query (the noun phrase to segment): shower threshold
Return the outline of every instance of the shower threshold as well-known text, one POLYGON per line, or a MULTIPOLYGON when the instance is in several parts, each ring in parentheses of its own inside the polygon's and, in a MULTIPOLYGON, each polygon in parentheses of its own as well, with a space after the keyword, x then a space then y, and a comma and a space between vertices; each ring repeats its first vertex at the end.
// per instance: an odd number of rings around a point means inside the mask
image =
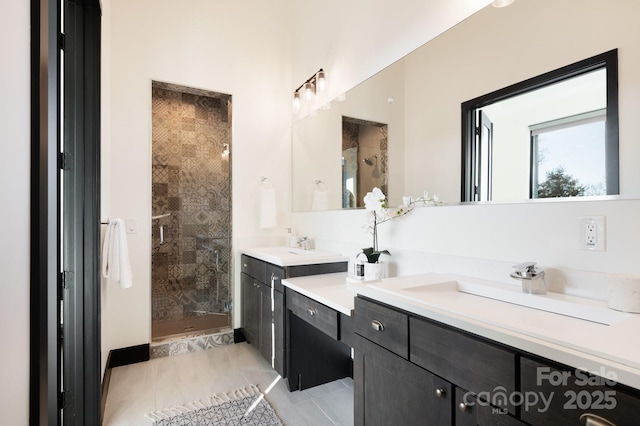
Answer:
POLYGON ((230 329, 230 312, 225 313, 213 313, 178 319, 156 320, 152 321, 152 341, 154 343, 196 336, 211 334, 230 329))

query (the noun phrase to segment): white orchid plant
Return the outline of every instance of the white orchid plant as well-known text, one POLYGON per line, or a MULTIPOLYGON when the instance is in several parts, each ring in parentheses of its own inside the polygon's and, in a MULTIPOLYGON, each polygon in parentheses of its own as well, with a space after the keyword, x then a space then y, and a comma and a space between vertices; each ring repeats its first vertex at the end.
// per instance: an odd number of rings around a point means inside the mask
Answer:
POLYGON ((405 215, 409 213, 418 205, 436 205, 441 204, 437 195, 430 196, 428 192, 425 191, 422 197, 415 198, 403 196, 403 205, 396 207, 389 207, 386 196, 379 188, 375 187, 372 191, 367 193, 364 198, 365 208, 367 212, 367 228, 373 236, 373 242, 372 247, 365 248, 361 251, 367 258, 368 263, 378 263, 381 254, 391 255, 388 250, 384 250, 380 251, 378 247, 378 240, 377 229, 378 225, 405 215))

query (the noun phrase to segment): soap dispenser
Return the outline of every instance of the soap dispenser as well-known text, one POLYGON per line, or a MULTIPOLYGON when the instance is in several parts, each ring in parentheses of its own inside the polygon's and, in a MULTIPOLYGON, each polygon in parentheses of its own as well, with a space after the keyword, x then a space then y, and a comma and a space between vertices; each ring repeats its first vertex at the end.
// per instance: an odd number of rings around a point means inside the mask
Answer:
POLYGON ((288 233, 287 240, 287 246, 291 248, 297 248, 298 246, 298 237, 293 234, 291 230, 291 228, 287 228, 288 233))

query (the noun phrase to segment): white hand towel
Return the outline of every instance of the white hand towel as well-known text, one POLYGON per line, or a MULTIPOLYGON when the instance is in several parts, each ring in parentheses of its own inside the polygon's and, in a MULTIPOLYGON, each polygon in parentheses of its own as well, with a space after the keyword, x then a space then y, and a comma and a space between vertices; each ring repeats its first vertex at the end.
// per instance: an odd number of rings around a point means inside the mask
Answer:
POLYGON ((265 188, 261 188, 260 199, 259 224, 260 228, 272 228, 276 227, 276 206, 275 193, 274 188, 265 188))
POLYGON ((319 211, 328 210, 328 194, 326 190, 320 189, 316 187, 313 192, 312 204, 311 209, 314 211, 319 211))
POLYGON ((107 227, 103 247, 102 272, 103 277, 119 283, 122 289, 130 288, 132 285, 132 274, 129 257, 125 225, 123 219, 111 219, 107 227))

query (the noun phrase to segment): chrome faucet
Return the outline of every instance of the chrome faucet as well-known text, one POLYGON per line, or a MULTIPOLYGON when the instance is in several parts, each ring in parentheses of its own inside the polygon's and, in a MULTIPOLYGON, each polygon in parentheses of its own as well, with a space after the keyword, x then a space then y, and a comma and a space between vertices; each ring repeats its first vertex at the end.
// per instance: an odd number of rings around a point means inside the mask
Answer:
POLYGON ((304 250, 310 250, 311 248, 311 242, 308 237, 301 237, 298 241, 298 245, 304 250))
POLYGON ((537 262, 526 262, 512 266, 516 269, 510 275, 512 278, 521 280, 522 284, 522 291, 526 293, 537 294, 546 294, 546 285, 544 277, 545 273, 542 269, 535 266, 537 262))

